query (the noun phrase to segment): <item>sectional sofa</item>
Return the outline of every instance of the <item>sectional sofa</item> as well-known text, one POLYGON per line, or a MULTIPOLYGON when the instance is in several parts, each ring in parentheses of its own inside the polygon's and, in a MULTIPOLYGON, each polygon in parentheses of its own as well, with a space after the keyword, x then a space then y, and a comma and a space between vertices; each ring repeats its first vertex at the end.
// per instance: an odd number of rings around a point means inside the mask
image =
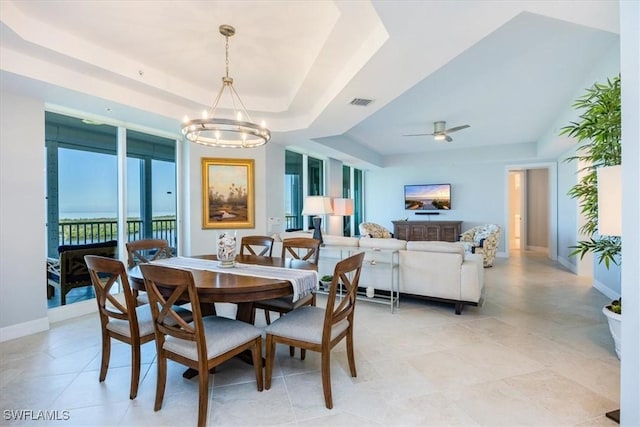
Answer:
MULTIPOLYGON (((397 288, 401 294, 422 297, 454 304, 456 314, 461 314, 465 305, 478 306, 482 304, 484 293, 484 272, 482 255, 465 252, 465 246, 460 242, 408 241, 391 238, 361 238, 323 235, 324 245, 320 250, 319 272, 320 276, 332 274, 336 262, 360 251, 366 251, 365 260, 360 280, 360 287, 390 292, 393 283, 397 283, 397 288)), ((280 254, 282 239, 293 237, 312 237, 310 233, 300 232, 286 232, 274 235, 275 241, 273 253, 280 254)))

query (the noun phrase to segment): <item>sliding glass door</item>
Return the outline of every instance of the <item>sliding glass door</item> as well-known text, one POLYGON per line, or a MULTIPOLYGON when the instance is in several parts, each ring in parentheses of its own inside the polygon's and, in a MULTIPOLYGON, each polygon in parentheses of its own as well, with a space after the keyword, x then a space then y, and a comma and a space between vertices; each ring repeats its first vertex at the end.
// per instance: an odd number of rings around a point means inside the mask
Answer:
MULTIPOLYGON (((127 137, 120 145, 118 139, 119 131, 118 127, 51 112, 45 112, 45 132, 47 159, 47 238, 48 258, 52 264, 59 256, 58 247, 62 245, 81 245, 117 240, 120 248, 128 241, 151 237, 167 239, 172 247, 176 248, 177 240, 176 217, 176 189, 175 140, 160 137, 131 130, 119 133, 127 137), (118 232, 119 208, 124 204, 126 213, 122 223, 127 225, 124 233, 118 232), (118 146, 126 146, 126 161, 118 162, 118 146), (124 191, 118 192, 118 179, 120 175, 126 177, 124 191), (120 170, 118 164, 125 164, 124 170, 120 170)), ((49 307, 60 305, 59 277, 48 272, 48 282, 54 288, 48 287, 49 307)), ((94 297, 91 285, 72 289, 66 296, 66 304, 94 297)))

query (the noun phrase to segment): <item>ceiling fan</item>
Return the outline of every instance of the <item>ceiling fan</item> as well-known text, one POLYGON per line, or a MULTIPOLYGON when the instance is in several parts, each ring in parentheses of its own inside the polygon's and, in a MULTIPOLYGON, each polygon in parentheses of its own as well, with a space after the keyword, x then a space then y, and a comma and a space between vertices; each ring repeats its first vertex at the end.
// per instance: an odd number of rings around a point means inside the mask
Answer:
POLYGON ((451 142, 452 138, 448 135, 451 133, 470 127, 470 125, 463 125, 454 127, 447 129, 445 121, 435 121, 434 124, 434 132, 432 133, 415 134, 403 135, 404 136, 426 136, 433 135, 436 141, 444 141, 451 142))

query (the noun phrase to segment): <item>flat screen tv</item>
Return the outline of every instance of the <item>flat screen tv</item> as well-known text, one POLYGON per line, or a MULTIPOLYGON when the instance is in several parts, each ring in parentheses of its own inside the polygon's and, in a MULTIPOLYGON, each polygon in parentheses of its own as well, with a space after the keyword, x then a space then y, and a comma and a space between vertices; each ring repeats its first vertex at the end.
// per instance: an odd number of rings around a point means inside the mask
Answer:
POLYGON ((422 185, 405 185, 404 190, 405 210, 451 210, 451 184, 424 184, 422 185))

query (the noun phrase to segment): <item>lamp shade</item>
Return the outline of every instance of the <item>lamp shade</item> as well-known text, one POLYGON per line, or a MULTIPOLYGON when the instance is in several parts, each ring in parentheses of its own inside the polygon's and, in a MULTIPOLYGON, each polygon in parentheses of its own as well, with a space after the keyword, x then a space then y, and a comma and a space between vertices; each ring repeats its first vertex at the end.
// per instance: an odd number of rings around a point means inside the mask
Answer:
POLYGON ((347 198, 334 198, 333 201, 333 215, 344 216, 348 216, 353 215, 354 211, 354 206, 353 199, 347 198))
POLYGON ((600 235, 621 236, 622 232, 622 167, 618 165, 616 166, 602 167, 597 169, 598 187, 598 231, 600 235))
POLYGON ((331 202, 331 200, 329 197, 319 196, 309 196, 305 198, 303 208, 302 215, 322 215, 329 214, 333 213, 331 202))

